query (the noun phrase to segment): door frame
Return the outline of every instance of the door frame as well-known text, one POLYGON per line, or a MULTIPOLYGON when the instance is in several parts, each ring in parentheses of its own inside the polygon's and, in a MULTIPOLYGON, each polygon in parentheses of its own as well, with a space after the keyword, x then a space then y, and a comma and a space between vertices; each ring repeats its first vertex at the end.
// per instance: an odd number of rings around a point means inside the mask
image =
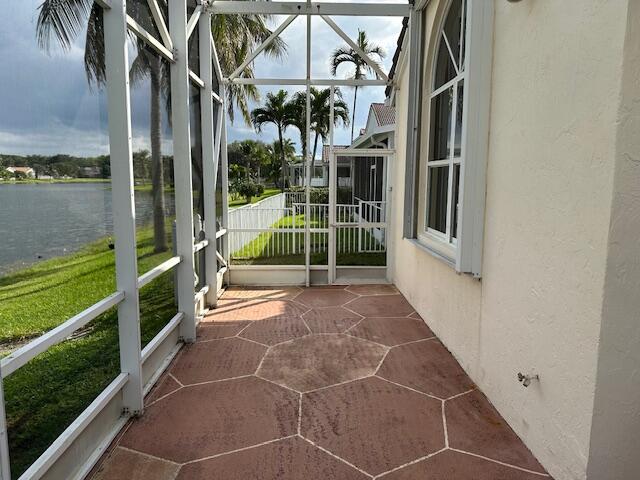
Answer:
MULTIPOLYGON (((328 284, 335 284, 339 279, 338 273, 336 244, 338 227, 353 226, 353 222, 337 222, 337 156, 351 157, 354 163, 358 157, 381 157, 385 163, 392 161, 396 151, 392 149, 340 149, 336 151, 331 143, 329 155, 329 221, 328 244, 328 284)), ((385 251, 386 255, 385 280, 389 278, 389 253, 388 242, 390 226, 390 196, 387 195, 385 201, 385 209, 383 221, 377 222, 361 221, 357 223, 358 228, 383 228, 387 239, 385 251)), ((368 267, 356 267, 364 273, 368 267)), ((371 267, 367 270, 379 270, 381 267, 371 267)), ((383 185, 383 191, 389 187, 389 185, 383 185)), ((370 278, 364 275, 363 279, 370 278)))

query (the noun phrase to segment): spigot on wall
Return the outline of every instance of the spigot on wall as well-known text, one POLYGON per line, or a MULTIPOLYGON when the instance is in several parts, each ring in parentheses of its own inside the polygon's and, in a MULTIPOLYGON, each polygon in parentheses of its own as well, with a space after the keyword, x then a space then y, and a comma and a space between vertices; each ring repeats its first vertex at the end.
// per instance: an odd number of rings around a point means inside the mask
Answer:
POLYGON ((517 375, 517 376, 518 381, 525 387, 531 386, 530 385, 533 380, 539 380, 539 375, 537 374, 529 375, 531 374, 524 374, 520 372, 517 375))

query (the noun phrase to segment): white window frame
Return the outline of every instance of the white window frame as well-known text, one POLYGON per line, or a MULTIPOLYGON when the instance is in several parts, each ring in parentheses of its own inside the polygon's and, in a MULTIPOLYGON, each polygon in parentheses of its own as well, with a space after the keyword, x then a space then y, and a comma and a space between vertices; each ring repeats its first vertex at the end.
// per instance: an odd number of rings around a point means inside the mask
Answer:
MULTIPOLYGON (((434 90, 433 88, 440 42, 444 41, 443 28, 453 0, 449 0, 438 19, 434 45, 429 52, 431 69, 424 77, 426 82, 420 92, 424 96, 421 140, 426 148, 421 148, 422 152, 419 169, 421 178, 417 212, 417 241, 431 253, 452 265, 459 272, 481 277, 485 195, 486 189, 486 171, 490 98, 493 32, 493 3, 480 0, 467 0, 464 42, 465 56, 463 69, 455 61, 456 77, 434 90), (453 86, 453 99, 450 151, 446 159, 428 162, 429 147, 432 140, 430 131, 431 123, 430 111, 432 99, 453 86), (449 167, 446 232, 441 232, 427 227, 428 205, 429 169, 445 165, 449 167), (458 86, 461 81, 464 89, 462 127, 459 157, 454 157, 458 86), (453 180, 455 167, 460 164, 456 239, 452 237, 453 227, 453 180)), ((451 52, 448 42, 447 49, 451 52)))

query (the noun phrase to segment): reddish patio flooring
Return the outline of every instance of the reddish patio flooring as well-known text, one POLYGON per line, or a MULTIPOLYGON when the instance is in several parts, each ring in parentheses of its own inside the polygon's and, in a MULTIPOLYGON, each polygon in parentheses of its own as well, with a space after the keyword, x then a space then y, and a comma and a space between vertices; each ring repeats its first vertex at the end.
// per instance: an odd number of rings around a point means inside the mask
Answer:
POLYGON ((185 347, 147 399, 145 415, 132 422, 94 474, 94 480, 136 479, 306 480, 383 478, 389 480, 536 480, 549 476, 410 305, 392 286, 375 285, 340 288, 312 288, 228 289, 215 309, 199 326, 197 343, 185 347))

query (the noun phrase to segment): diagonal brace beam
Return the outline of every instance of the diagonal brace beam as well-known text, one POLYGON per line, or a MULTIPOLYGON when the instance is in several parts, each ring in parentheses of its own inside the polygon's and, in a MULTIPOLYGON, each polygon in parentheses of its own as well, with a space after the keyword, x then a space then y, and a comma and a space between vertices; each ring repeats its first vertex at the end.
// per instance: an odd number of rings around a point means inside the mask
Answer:
POLYGON ((229 77, 229 79, 233 79, 238 77, 244 70, 249 63, 251 62, 283 32, 291 23, 298 15, 291 15, 274 31, 272 33, 262 44, 251 53, 248 57, 229 77))
POLYGON ((210 33, 210 39, 212 46, 212 57, 215 75, 218 83, 222 83, 223 77, 218 57, 214 39, 212 33, 210 33))
POLYGON ((165 47, 169 50, 173 50, 173 44, 165 21, 159 6, 156 0, 147 0, 150 9, 155 23, 157 27, 165 47))
POLYGON ((198 5, 195 9, 187 24, 187 38, 189 39, 193 33, 200 17, 203 11, 203 5, 198 5))
POLYGON ((163 44, 147 31, 137 22, 133 18, 126 14, 126 22, 128 29, 132 31, 134 34, 167 60, 171 62, 175 61, 172 51, 168 50, 163 44))
POLYGON ((370 58, 335 22, 329 17, 325 15, 320 15, 321 18, 344 40, 377 74, 379 78, 387 82, 389 81, 388 77, 382 70, 377 63, 370 58))

